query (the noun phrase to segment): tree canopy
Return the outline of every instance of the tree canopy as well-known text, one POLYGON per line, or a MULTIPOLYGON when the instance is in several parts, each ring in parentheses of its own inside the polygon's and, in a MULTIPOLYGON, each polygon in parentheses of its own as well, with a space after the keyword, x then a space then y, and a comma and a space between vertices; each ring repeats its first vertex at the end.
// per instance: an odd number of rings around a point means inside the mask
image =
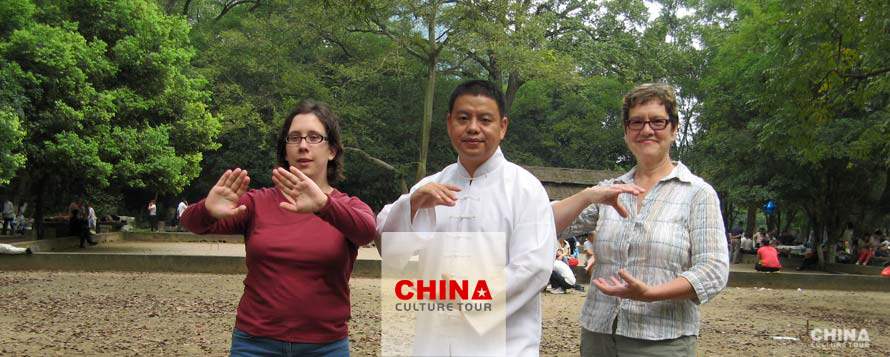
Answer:
POLYGON ((642 82, 667 82, 677 87, 681 114, 680 133, 672 154, 714 185, 721 197, 727 224, 743 213, 752 229, 765 201, 778 202, 778 215, 764 218, 772 229, 812 230, 834 242, 849 221, 860 231, 886 224, 890 204, 890 138, 888 108, 890 93, 890 5, 880 0, 820 0, 792 3, 776 0, 561 0, 527 1, 371 0, 352 2, 285 0, 225 1, 206 0, 122 1, 85 0, 66 2, 12 0, 0 6, 0 183, 24 199, 39 200, 45 187, 63 200, 79 193, 101 198, 111 210, 137 207, 148 197, 201 199, 225 169, 239 167, 250 170, 254 187, 269 186, 275 161, 276 132, 297 101, 309 97, 329 103, 340 118, 346 152, 346 180, 337 187, 380 209, 422 176, 454 162, 455 155, 445 135, 448 93, 461 81, 480 78, 496 82, 506 94, 510 128, 502 145, 507 158, 518 164, 626 171, 636 163, 622 140, 621 96, 642 82))

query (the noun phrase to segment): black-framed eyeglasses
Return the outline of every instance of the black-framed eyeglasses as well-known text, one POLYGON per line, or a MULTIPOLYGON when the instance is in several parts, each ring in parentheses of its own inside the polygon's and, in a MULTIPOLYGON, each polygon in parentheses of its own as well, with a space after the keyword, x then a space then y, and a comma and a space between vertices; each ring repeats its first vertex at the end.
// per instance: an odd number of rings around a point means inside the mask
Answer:
POLYGON ((297 145, 301 143, 301 141, 305 139, 309 144, 319 144, 324 141, 328 139, 328 138, 322 135, 318 134, 310 134, 306 136, 297 135, 293 134, 285 137, 285 142, 288 144, 292 144, 297 145))
POLYGON ((632 119, 624 122, 625 127, 634 130, 642 130, 645 125, 648 124, 652 130, 661 130, 666 128, 671 121, 667 119, 658 119, 648 120, 636 119, 632 119))

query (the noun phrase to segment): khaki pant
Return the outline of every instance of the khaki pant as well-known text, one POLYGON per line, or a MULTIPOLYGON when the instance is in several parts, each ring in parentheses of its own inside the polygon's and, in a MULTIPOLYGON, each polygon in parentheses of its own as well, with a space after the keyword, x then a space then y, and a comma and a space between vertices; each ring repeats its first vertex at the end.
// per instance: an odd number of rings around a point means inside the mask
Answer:
POLYGON ((581 339, 581 356, 585 357, 614 356, 695 356, 696 348, 696 336, 685 336, 674 339, 660 340, 647 340, 630 338, 614 334, 617 323, 613 325, 613 334, 604 334, 592 332, 582 328, 581 339))

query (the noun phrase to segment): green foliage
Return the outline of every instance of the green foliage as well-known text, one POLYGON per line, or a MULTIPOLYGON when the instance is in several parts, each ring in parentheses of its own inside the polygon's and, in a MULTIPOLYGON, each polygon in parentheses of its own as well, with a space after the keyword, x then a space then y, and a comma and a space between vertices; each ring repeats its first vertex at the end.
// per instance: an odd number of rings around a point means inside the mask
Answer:
POLYGON ((818 227, 826 226, 832 239, 839 237, 842 226, 847 220, 864 220, 862 212, 881 195, 860 188, 878 184, 890 165, 887 155, 890 143, 887 139, 890 60, 886 56, 889 6, 875 1, 820 0, 811 2, 753 1, 735 1, 734 16, 726 16, 726 8, 710 13, 713 21, 730 27, 709 27, 704 36, 712 57, 704 77, 701 117, 703 132, 697 143, 697 156, 706 175, 734 200, 754 203, 776 198, 803 208, 818 227))
POLYGON ((22 151, 26 156, 30 179, 40 181, 29 184, 37 197, 42 192, 53 192, 53 200, 65 200, 64 193, 83 194, 88 186, 114 192, 126 188, 158 193, 177 193, 199 174, 202 152, 216 148, 214 141, 220 129, 218 119, 208 111, 209 93, 200 90, 207 82, 191 69, 191 58, 195 55, 188 38, 189 27, 183 19, 163 16, 154 4, 143 1, 112 2, 83 0, 63 3, 35 1, 4 2, 0 7, 0 13, 15 13, 18 20, 4 24, 0 39, 0 58, 13 70, 5 71, 20 88, 13 97, 16 102, 8 107, 17 108, 25 137, 22 151))

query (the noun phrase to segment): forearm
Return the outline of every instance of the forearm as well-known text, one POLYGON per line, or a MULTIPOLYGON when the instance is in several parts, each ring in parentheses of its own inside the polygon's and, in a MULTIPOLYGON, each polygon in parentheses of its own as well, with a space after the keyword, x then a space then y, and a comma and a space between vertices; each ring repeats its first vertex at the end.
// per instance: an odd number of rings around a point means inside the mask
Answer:
POLYGON ((329 196, 327 202, 318 212, 318 216, 332 225, 342 232, 346 238, 358 246, 363 246, 373 240, 376 234, 376 220, 370 208, 361 201, 355 198, 343 199, 335 199, 329 196))
POLYGON ((577 218, 582 211, 590 205, 589 202, 584 194, 585 190, 583 190, 570 197, 560 201, 554 202, 552 205, 557 234, 559 234, 571 225, 575 218, 577 218))
POLYGON ((650 287, 650 288, 646 296, 648 301, 677 300, 682 300, 695 299, 697 295, 696 294, 693 287, 688 280, 682 277, 678 277, 668 282, 660 285, 650 287))

